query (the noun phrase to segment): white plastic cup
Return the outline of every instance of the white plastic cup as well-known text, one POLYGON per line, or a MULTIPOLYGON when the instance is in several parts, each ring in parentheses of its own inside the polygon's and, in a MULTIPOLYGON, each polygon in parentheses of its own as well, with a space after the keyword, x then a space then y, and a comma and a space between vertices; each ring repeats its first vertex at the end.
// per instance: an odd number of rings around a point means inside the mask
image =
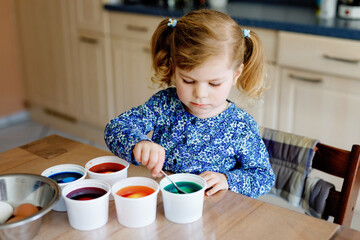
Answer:
POLYGON ((159 191, 159 184, 155 181, 149 178, 143 177, 131 177, 119 181, 115 183, 112 187, 112 194, 114 197, 117 215, 118 221, 123 226, 131 228, 138 228, 146 226, 154 222, 156 218, 157 200, 157 195, 159 191), (147 196, 139 198, 128 198, 117 195, 117 191, 123 188, 129 186, 144 186, 152 188, 155 192, 147 196))
MULTIPOLYGON (((101 156, 103 157, 99 157, 92 159, 86 163, 85 168, 87 171, 88 175, 90 179, 100 179, 105 181, 109 183, 111 187, 115 182, 127 178, 127 171, 129 167, 129 163, 126 161, 122 159, 115 156, 101 156), (122 165, 126 167, 125 168, 116 172, 110 173, 97 173, 90 170, 90 168, 100 164, 102 164, 103 163, 117 163, 122 165)), ((112 195, 110 195, 110 200, 114 199, 112 195)))
POLYGON ((163 189, 171 183, 165 176, 160 182, 160 187, 162 194, 164 209, 165 217, 170 221, 176 223, 184 224, 189 223, 196 221, 202 217, 203 210, 204 194, 206 187, 206 181, 201 177, 197 175, 193 174, 184 173, 180 173, 168 176, 175 182, 183 181, 196 183, 202 187, 201 189, 197 191, 192 193, 184 194, 173 193, 163 189))
MULTIPOLYGON (((61 190, 66 186, 73 183, 81 181, 85 179, 87 173, 85 168, 79 165, 73 164, 62 164, 60 165, 56 165, 45 170, 41 173, 42 176, 49 177, 57 173, 66 172, 74 172, 82 174, 82 177, 74 181, 66 183, 58 183, 59 187, 60 185, 61 190)), ((58 211, 67 211, 65 203, 64 198, 61 196, 59 200, 53 208, 53 210, 58 211)))
POLYGON ((99 157, 92 159, 86 163, 85 168, 87 171, 88 175, 90 179, 99 179, 103 180, 107 182, 112 186, 114 183, 127 177, 127 171, 129 167, 129 163, 126 161, 122 159, 115 156, 101 156, 103 157, 99 157), (122 165, 126 167, 125 168, 116 172, 110 173, 97 173, 90 170, 90 168, 103 163, 117 163, 122 165))
POLYGON ((77 182, 66 186, 62 191, 62 195, 65 200, 69 222, 71 226, 75 229, 84 231, 93 230, 99 228, 103 226, 107 223, 108 219, 109 205, 109 197, 111 190, 110 185, 106 182, 102 180, 96 179, 87 179, 80 182, 77 182), (97 198, 90 200, 75 200, 66 196, 74 190, 88 187, 94 187, 104 189, 107 193, 97 198))
POLYGON ((317 3, 318 4, 317 9, 317 15, 321 18, 333 18, 336 16, 337 0, 318 0, 317 3))

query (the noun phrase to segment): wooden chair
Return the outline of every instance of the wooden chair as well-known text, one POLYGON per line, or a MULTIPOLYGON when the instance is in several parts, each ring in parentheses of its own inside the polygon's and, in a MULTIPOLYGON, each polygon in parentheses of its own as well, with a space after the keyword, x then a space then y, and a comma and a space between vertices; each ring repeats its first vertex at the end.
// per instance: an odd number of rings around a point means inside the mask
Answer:
POLYGON ((317 169, 326 173, 332 175, 342 178, 343 180, 341 191, 332 190, 326 202, 325 212, 330 216, 334 217, 334 223, 335 223, 349 227, 353 218, 354 210, 358 195, 360 186, 360 175, 359 171, 360 157, 360 145, 353 145, 351 151, 336 148, 320 143, 316 144, 316 151, 312 165, 313 169, 317 169))

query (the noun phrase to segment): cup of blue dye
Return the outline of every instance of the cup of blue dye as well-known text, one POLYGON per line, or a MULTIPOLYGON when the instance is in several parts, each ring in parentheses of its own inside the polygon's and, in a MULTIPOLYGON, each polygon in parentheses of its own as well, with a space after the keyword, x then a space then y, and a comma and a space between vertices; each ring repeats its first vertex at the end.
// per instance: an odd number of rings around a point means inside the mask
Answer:
POLYGON ((160 181, 160 187, 162 195, 165 217, 170 221, 176 223, 184 224, 189 223, 196 221, 202 217, 203 209, 204 195, 206 187, 206 181, 201 177, 197 175, 193 174, 184 173, 174 174, 168 176, 182 189, 189 194, 180 194, 175 188, 171 182, 165 177, 160 181))
MULTIPOLYGON (((66 186, 72 183, 81 181, 85 179, 87 173, 85 168, 79 165, 73 164, 60 164, 62 165, 57 165, 49 168, 45 170, 41 173, 41 175, 52 179, 56 181, 62 190, 65 186, 66 186)), ((67 211, 65 203, 64 198, 61 196, 58 202, 53 208, 53 210, 58 211, 67 211)))

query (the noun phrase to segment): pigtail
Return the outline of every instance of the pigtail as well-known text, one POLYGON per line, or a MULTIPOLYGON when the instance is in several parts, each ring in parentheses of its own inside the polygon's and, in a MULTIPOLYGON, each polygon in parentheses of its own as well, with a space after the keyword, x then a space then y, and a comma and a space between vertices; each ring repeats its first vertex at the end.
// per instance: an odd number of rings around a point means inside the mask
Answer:
POLYGON ((264 55, 264 51, 260 40, 255 32, 251 31, 250 36, 244 37, 245 45, 244 57, 243 60, 244 68, 237 82, 237 86, 239 90, 246 92, 249 97, 255 97, 259 98, 265 89, 263 85, 264 85, 265 62, 264 55))
POLYGON ((156 83, 160 85, 160 87, 164 87, 172 85, 171 78, 174 71, 174 67, 171 58, 171 47, 173 39, 173 33, 174 29, 168 26, 168 19, 163 19, 165 20, 161 21, 154 33, 151 40, 152 66, 154 70, 154 74, 151 78, 152 82, 156 83))

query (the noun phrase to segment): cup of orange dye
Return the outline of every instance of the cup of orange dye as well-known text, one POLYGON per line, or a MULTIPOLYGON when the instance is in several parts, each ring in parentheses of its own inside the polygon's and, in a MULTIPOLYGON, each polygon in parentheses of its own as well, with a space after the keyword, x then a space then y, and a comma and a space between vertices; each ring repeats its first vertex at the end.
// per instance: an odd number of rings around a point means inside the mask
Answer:
MULTIPOLYGON (((100 179, 108 182, 111 187, 114 183, 127 177, 127 171, 129 167, 129 163, 122 159, 115 156, 103 156, 92 159, 86 163, 85 168, 90 179, 100 179)), ((109 200, 113 200, 112 194, 109 200)))
POLYGON ((157 200, 157 195, 159 191, 159 186, 157 182, 149 178, 143 177, 131 177, 119 181, 115 183, 112 187, 112 194, 114 198, 115 202, 116 209, 118 221, 122 226, 133 228, 138 228, 146 226, 154 222, 156 218, 157 200))

